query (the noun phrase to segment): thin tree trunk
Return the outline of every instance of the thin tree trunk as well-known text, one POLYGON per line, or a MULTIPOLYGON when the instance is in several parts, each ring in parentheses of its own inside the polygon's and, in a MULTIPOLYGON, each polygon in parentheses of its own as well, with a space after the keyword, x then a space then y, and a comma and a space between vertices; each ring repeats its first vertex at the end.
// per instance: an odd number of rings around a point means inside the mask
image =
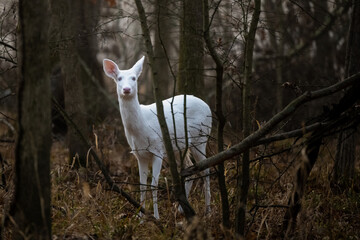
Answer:
POLYGON ((96 29, 99 21, 101 6, 101 1, 97 0, 75 0, 81 3, 79 12, 80 16, 76 31, 77 35, 79 36, 78 55, 77 57, 81 59, 91 71, 91 75, 94 76, 97 81, 95 85, 90 79, 89 75, 80 64, 80 69, 79 76, 82 81, 86 114, 86 118, 89 125, 96 124, 99 120, 104 118, 106 112, 109 107, 108 103, 98 89, 97 84, 104 88, 103 71, 102 67, 97 58, 99 46, 96 29))
POLYGON ((201 97, 202 92, 200 90, 204 87, 203 78, 203 71, 204 65, 203 60, 204 56, 203 49, 204 45, 203 40, 203 26, 202 5, 201 1, 187 0, 182 0, 182 10, 180 38, 179 68, 177 82, 177 93, 197 95, 197 96, 201 97))
MULTIPOLYGON (((204 37, 206 45, 209 50, 211 56, 216 64, 216 106, 215 113, 217 117, 218 123, 217 130, 218 152, 219 153, 223 151, 224 141, 223 136, 224 128, 226 121, 222 108, 222 97, 223 75, 223 64, 214 47, 211 41, 210 37, 209 10, 208 4, 208 0, 203 0, 204 31, 204 37)), ((229 207, 228 196, 224 171, 224 163, 220 163, 217 170, 220 192, 222 207, 222 213, 223 225, 228 228, 230 227, 230 212, 229 207)))
POLYGON ((269 35, 271 44, 274 49, 274 52, 276 56, 275 61, 275 87, 274 85, 276 103, 274 109, 273 109, 275 113, 280 111, 283 107, 283 96, 282 92, 283 74, 283 67, 284 43, 284 39, 283 35, 285 30, 284 25, 283 18, 284 14, 281 1, 279 0, 275 0, 275 3, 273 0, 269 0, 265 2, 265 7, 266 9, 265 14, 271 31, 269 35))
MULTIPOLYGON (((332 181, 332 185, 337 187, 341 191, 351 186, 354 174, 355 156, 355 138, 354 133, 356 132, 352 129, 348 129, 340 133, 338 139, 336 158, 335 160, 334 175, 332 181)), ((346 76, 348 77, 355 73, 360 72, 360 1, 353 0, 352 18, 349 31, 347 48, 346 51, 346 76)))
POLYGON ((50 190, 51 186, 50 179, 50 158, 51 138, 50 63, 48 43, 48 34, 50 18, 49 5, 47 1, 36 0, 32 1, 23 1, 19 0, 20 29, 19 48, 20 56, 19 72, 20 78, 18 96, 18 121, 19 127, 15 153, 16 157, 15 168, 15 197, 11 207, 10 214, 13 220, 13 239, 51 239, 51 223, 50 190))
POLYGON ((338 141, 337 145, 335 161, 334 170, 334 175, 332 181, 332 185, 334 188, 335 192, 341 192, 349 187, 351 187, 351 183, 354 176, 355 162, 355 131, 352 129, 347 129, 340 133, 337 140, 338 141))
MULTIPOLYGON (((261 2, 260 0, 255 0, 255 5, 254 10, 251 21, 249 30, 246 34, 245 38, 244 69, 244 73, 242 95, 242 102, 243 130, 244 138, 250 135, 251 128, 250 109, 250 102, 251 80, 253 60, 253 52, 255 41, 255 36, 259 19, 260 12, 261 2)), ((245 233, 246 217, 246 208, 249 185, 249 180, 250 176, 249 169, 249 149, 243 152, 242 165, 242 174, 238 175, 237 197, 236 214, 235 227, 236 233, 243 237, 245 233)))
POLYGON ((162 70, 158 72, 158 80, 162 86, 159 90, 160 94, 160 98, 163 99, 170 97, 169 90, 170 82, 170 72, 167 57, 165 53, 164 47, 168 53, 169 47, 169 42, 170 40, 168 36, 170 32, 171 26, 169 15, 169 10, 168 10, 170 2, 169 0, 156 0, 157 22, 158 26, 155 31, 156 31, 154 41, 154 52, 156 60, 157 67, 155 67, 162 70))
POLYGON ((182 180, 178 171, 174 152, 164 114, 162 102, 160 98, 159 87, 159 83, 157 77, 158 69, 156 69, 155 59, 148 26, 145 13, 141 0, 135 0, 141 24, 144 39, 146 47, 149 65, 150 66, 153 78, 153 87, 155 99, 157 110, 158 118, 166 151, 174 186, 174 194, 176 199, 180 204, 184 212, 186 218, 189 222, 195 214, 194 210, 189 203, 186 197, 184 186, 184 182, 182 180))

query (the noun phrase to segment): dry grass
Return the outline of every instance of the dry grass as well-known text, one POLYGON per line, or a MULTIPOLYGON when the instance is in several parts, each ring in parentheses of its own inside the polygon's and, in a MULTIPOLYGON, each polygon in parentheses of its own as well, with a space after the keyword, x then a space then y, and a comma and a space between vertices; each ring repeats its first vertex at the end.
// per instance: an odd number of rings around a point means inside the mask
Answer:
MULTIPOLYGON (((146 221, 142 222, 137 215, 137 210, 118 194, 111 191, 103 179, 101 174, 94 165, 87 169, 72 170, 68 164, 66 147, 64 141, 56 141, 53 145, 51 155, 53 239, 204 239, 235 239, 233 229, 227 230, 221 226, 221 205, 216 176, 211 175, 212 207, 212 213, 204 216, 204 207, 203 180, 199 179, 195 181, 190 196, 190 202, 198 214, 197 219, 193 225, 187 227, 184 217, 176 211, 177 207, 173 202, 170 173, 166 167, 163 167, 159 185, 159 201, 160 221, 164 229, 163 233, 152 223, 146 221)), ((331 173, 333 164, 334 146, 326 143, 310 176, 305 196, 302 201, 303 205, 302 210, 297 220, 297 226, 291 238, 298 239, 359 239, 360 233, 360 195, 358 191, 359 181, 359 173, 357 172, 354 188, 339 195, 332 194, 328 177, 331 173)), ((299 155, 300 147, 293 147, 292 151, 281 155, 270 156, 263 158, 259 157, 292 145, 292 141, 285 141, 270 147, 253 149, 252 159, 260 158, 251 164, 251 185, 249 189, 247 239, 278 239, 281 235, 281 226, 285 210, 282 206, 287 204, 289 194, 293 187, 292 180, 296 165, 299 161, 299 155)), ((98 148, 99 154, 106 164, 117 183, 134 197, 139 200, 137 162, 128 152, 124 144, 116 140, 118 137, 115 128, 109 124, 100 126, 96 131, 98 138, 98 148)), ((236 202, 236 182, 237 176, 236 161, 228 161, 225 165, 231 211, 232 229, 236 202)), ((0 147, 3 158, 8 162, 1 174, 6 177, 6 185, 10 182, 12 171, 14 143, 2 143, 0 147)), ((0 207, 3 211, 9 198, 7 192, 3 186, 0 190, 0 207)), ((152 205, 150 199, 145 208, 152 210, 152 205)), ((151 198, 149 191, 147 199, 151 198)))

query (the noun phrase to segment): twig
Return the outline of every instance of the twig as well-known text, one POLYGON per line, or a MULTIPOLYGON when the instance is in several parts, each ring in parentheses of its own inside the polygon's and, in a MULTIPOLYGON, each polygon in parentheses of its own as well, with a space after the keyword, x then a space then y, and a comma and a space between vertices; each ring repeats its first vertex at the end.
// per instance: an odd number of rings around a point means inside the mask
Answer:
POLYGON ((16 48, 12 46, 7 43, 3 42, 5 41, 0 41, 0 44, 5 46, 6 47, 11 49, 15 51, 17 51, 17 49, 16 48))

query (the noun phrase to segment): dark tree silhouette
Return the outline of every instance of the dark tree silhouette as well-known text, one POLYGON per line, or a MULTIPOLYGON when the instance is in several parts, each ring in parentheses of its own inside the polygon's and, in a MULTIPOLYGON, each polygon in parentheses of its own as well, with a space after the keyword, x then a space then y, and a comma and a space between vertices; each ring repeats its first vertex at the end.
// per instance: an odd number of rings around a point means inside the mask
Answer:
POLYGON ((203 86, 204 51, 203 50, 204 46, 203 33, 202 1, 184 0, 182 2, 182 14, 181 19, 180 40, 179 65, 177 84, 177 93, 197 95, 198 96, 202 94, 200 90, 203 86))
POLYGON ((19 127, 16 148, 16 170, 15 185, 16 183, 15 196, 10 213, 13 220, 13 239, 51 239, 50 192, 50 158, 51 136, 50 85, 50 77, 48 39, 48 34, 50 18, 48 1, 36 0, 34 1, 19 1, 20 30, 19 47, 20 56, 19 61, 19 73, 20 77, 18 95, 18 121, 19 127))

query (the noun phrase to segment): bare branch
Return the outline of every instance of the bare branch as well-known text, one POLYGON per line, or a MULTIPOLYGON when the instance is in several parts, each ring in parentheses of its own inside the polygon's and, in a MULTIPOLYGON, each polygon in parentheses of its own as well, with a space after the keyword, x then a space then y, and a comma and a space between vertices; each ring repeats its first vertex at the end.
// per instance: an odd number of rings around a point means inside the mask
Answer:
POLYGON ((330 86, 316 91, 309 91, 300 96, 287 105, 283 110, 278 113, 273 117, 258 130, 244 139, 243 141, 235 145, 229 149, 200 162, 196 165, 183 170, 180 174, 184 177, 186 177, 210 167, 214 166, 241 153, 255 144, 256 140, 257 141, 268 133, 279 123, 295 112, 299 107, 308 102, 316 99, 331 95, 348 87, 354 84, 360 80, 360 73, 357 73, 346 79, 330 86))

